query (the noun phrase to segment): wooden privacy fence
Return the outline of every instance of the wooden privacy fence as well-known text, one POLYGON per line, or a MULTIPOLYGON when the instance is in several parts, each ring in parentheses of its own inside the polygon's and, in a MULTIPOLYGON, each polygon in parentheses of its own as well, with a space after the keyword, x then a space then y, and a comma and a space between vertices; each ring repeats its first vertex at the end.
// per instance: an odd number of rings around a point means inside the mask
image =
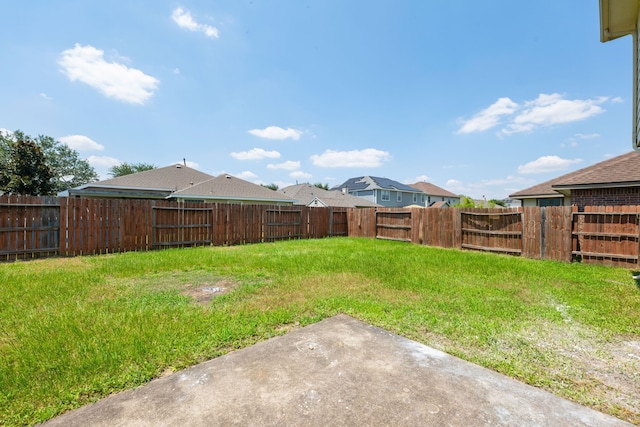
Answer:
POLYGON ((577 207, 530 207, 505 209, 427 208, 406 208, 402 209, 372 208, 349 210, 349 235, 354 236, 404 241, 423 245, 504 253, 536 259, 546 259, 568 262, 577 261, 634 268, 638 267, 640 248, 640 206, 587 207, 584 212, 578 212, 577 207))
POLYGON ((203 245, 233 245, 273 241, 286 239, 315 238, 348 235, 346 208, 311 208, 299 206, 278 206, 198 203, 154 200, 9 196, 0 196, 0 260, 13 260, 58 255, 65 256, 88 255, 203 245))
POLYGON ((638 267, 640 248, 640 206, 588 207, 581 212, 574 207, 532 207, 504 209, 425 208, 370 208, 358 209, 202 203, 150 200, 0 196, 0 260, 11 260, 60 255, 65 256, 88 255, 202 245, 234 245, 292 239, 304 239, 334 236, 349 236, 396 240, 431 246, 505 253, 529 258, 604 264, 634 268, 638 267))

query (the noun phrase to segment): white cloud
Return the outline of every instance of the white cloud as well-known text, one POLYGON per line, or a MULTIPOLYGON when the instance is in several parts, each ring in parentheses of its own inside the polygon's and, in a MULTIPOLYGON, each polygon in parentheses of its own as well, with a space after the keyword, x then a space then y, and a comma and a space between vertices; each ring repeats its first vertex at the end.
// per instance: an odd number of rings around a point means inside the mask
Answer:
POLYGON ((529 131, 538 126, 550 126, 558 124, 580 121, 604 112, 604 109, 600 105, 609 99, 606 97, 599 97, 594 99, 584 100, 566 100, 559 94, 540 94, 536 100, 527 102, 523 110, 514 118, 512 123, 499 132, 504 135, 525 131, 529 131))
POLYGON ((525 174, 548 173, 561 171, 565 170, 574 165, 582 162, 582 159, 563 159, 557 156, 544 156, 523 165, 519 165, 517 169, 519 174, 525 174))
POLYGON ((53 100, 54 99, 45 93, 40 93, 40 97, 41 97, 46 100, 49 101, 53 100))
POLYGON ((212 26, 205 24, 201 24, 195 21, 191 15, 190 12, 186 11, 180 7, 178 7, 173 11, 171 16, 174 22, 181 28, 191 31, 196 32, 200 32, 204 33, 207 37, 217 38, 219 37, 219 33, 218 29, 212 26))
MULTIPOLYGON (((463 122, 457 133, 470 133, 484 131, 499 125, 504 124, 503 128, 498 132, 498 136, 507 136, 515 133, 528 132, 540 127, 546 127, 560 124, 581 121, 606 111, 600 105, 610 100, 608 97, 599 97, 583 100, 569 100, 557 93, 552 94, 541 94, 534 100, 518 104, 514 102, 509 98, 499 98, 496 102, 468 120, 463 122)), ((611 102, 619 102, 618 98, 614 98, 611 102)))
POLYGON ((289 139, 298 140, 303 132, 292 128, 285 129, 277 126, 270 126, 264 129, 252 129, 247 132, 253 135, 262 138, 277 140, 289 139))
POLYGON ((475 115, 469 120, 463 123, 457 133, 463 133, 463 134, 482 131, 489 129, 499 124, 502 116, 513 114, 519 106, 509 98, 499 98, 495 103, 475 115))
POLYGON ((245 180, 250 180, 255 179, 259 176, 254 173, 250 171, 243 171, 243 172, 233 175, 236 177, 245 180))
POLYGON ((110 167, 118 165, 122 162, 116 158, 105 156, 92 156, 87 157, 87 160, 92 166, 97 167, 110 167))
POLYGON ((578 133, 574 135, 576 138, 583 139, 592 139, 599 138, 600 136, 600 134, 596 133, 590 134, 586 134, 578 133))
POLYGON ((290 176, 295 179, 308 179, 312 178, 313 175, 300 171, 297 171, 290 173, 290 176))
POLYGON ((63 137, 59 138, 59 141, 65 144, 71 148, 76 150, 85 151, 100 151, 104 149, 104 146, 94 141, 88 137, 83 135, 70 135, 63 137))
POLYGON ((128 67, 120 63, 105 61, 103 51, 89 45, 83 46, 76 44, 74 48, 63 51, 58 64, 62 67, 62 71, 72 82, 79 81, 88 85, 98 90, 106 96, 131 104, 142 104, 153 95, 160 81, 154 77, 145 74, 140 70, 128 67))
POLYGON ((390 160, 391 156, 388 152, 370 148, 362 150, 341 151, 327 150, 322 155, 312 155, 311 159, 314 165, 321 167, 377 167, 381 166, 383 162, 390 160))
POLYGON ((611 99, 611 102, 614 103, 622 103, 624 102, 622 98, 620 97, 615 97, 611 99))
POLYGON ((13 136, 13 132, 9 130, 4 128, 0 128, 0 136, 2 136, 10 138, 13 136))
POLYGON ((284 170, 295 170, 300 168, 301 166, 301 162, 299 161, 285 161, 285 162, 277 164, 268 164, 267 167, 268 169, 277 170, 281 169, 284 170))
POLYGON ((254 148, 248 151, 236 152, 229 153, 232 157, 238 160, 259 160, 265 158, 280 158, 280 153, 276 151, 267 151, 261 148, 254 148))

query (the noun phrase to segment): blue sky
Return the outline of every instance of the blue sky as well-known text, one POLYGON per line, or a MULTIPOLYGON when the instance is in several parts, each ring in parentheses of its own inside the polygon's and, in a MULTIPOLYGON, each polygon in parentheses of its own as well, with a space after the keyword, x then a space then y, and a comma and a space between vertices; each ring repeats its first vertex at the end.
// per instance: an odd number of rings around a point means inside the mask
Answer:
POLYGON ((632 80, 631 37, 600 43, 597 0, 478 1, 370 0, 296 0, 144 1, 3 1, 0 51, 4 60, 0 72, 0 129, 51 136, 76 149, 106 179, 108 167, 121 162, 143 162, 163 166, 186 160, 188 165, 211 174, 229 173, 256 183, 286 185, 302 182, 340 184, 349 178, 364 175, 385 177, 405 183, 427 181, 460 195, 501 199, 513 192, 631 150, 632 80))

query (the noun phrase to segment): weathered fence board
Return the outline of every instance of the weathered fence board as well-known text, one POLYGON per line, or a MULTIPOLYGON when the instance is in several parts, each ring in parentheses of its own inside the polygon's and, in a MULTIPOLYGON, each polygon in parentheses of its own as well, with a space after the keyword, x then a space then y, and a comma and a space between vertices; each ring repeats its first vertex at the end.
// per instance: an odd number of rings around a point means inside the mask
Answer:
POLYGON ((49 197, 29 197, 0 195, 0 260, 14 260, 57 255, 60 247, 60 206, 57 198, 49 197))
POLYGON ((586 263, 594 263, 627 267, 634 267, 638 265, 639 256, 640 226, 640 206, 590 206, 584 208, 583 212, 572 211, 573 220, 572 225, 572 257, 586 263))
POLYGON ((412 212, 410 208, 401 209, 401 210, 390 208, 381 208, 376 211, 375 216, 376 238, 381 239, 403 241, 408 242, 412 242, 412 230, 413 226, 412 221, 412 212))
POLYGON ((523 222, 521 210, 505 209, 475 209, 472 211, 465 210, 460 212, 462 240, 461 247, 467 249, 514 254, 519 256, 523 251, 523 222))

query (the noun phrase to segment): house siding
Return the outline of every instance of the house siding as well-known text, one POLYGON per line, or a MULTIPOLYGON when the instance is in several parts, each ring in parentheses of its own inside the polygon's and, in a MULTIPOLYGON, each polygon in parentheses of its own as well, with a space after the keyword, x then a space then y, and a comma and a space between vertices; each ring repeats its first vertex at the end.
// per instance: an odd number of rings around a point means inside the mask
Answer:
POLYGON ((640 205, 640 187, 621 187, 617 188, 585 189, 580 190, 576 189, 572 190, 571 195, 572 204, 577 206, 581 209, 587 206, 606 206, 629 205, 640 205))

